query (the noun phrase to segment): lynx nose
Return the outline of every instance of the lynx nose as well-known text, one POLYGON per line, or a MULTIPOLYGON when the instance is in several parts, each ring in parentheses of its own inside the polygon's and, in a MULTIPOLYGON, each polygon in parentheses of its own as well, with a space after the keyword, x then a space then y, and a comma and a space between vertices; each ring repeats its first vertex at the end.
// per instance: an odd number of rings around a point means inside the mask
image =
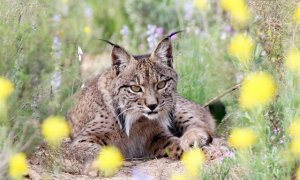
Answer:
POLYGON ((146 106, 149 108, 152 112, 157 106, 157 104, 150 104, 146 106))

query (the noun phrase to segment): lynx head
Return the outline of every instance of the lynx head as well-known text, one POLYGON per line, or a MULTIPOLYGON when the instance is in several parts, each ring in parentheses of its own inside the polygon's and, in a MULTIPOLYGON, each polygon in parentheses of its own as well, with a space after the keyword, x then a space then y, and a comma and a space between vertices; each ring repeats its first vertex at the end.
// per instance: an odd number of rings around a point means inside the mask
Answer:
POLYGON ((121 127, 127 134, 129 137, 129 132, 132 125, 136 120, 143 117, 151 121, 158 121, 167 128, 170 121, 173 117, 173 112, 175 105, 175 101, 177 81, 177 75, 173 67, 173 59, 172 52, 171 37, 174 33, 160 41, 152 53, 148 55, 141 55, 135 56, 130 54, 123 48, 117 45, 113 45, 112 56, 112 70, 113 78, 110 89, 111 87, 112 102, 121 127))

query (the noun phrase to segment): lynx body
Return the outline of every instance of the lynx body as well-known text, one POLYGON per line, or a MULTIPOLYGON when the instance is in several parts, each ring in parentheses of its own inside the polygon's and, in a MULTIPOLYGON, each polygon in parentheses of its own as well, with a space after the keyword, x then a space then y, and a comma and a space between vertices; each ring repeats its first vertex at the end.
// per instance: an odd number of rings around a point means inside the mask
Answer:
POLYGON ((102 147, 108 145, 113 145, 119 148, 125 158, 148 157, 168 157, 177 159, 187 150, 192 146, 196 144, 201 147, 210 142, 213 135, 215 124, 213 119, 208 111, 200 106, 177 95, 176 88, 178 79, 176 72, 172 65, 173 61, 171 41, 169 36, 160 42, 152 53, 148 55, 144 55, 134 56, 128 53, 124 48, 113 44, 112 55, 112 67, 90 81, 82 91, 80 96, 73 109, 69 111, 67 118, 72 126, 72 149, 77 160, 85 164, 87 168, 83 170, 83 173, 88 173, 90 165, 102 147))

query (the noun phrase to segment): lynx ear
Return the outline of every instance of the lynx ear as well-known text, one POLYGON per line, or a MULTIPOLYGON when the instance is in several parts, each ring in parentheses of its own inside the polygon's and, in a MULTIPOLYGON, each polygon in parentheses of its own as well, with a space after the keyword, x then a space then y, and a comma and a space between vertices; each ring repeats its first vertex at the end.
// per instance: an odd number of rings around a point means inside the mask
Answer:
POLYGON ((159 61, 166 64, 167 65, 171 67, 172 67, 173 57, 172 52, 172 48, 171 41, 169 37, 166 38, 160 41, 151 55, 151 60, 154 61, 159 61))
POLYGON ((164 63, 170 67, 172 67, 173 57, 172 50, 171 37, 176 34, 183 31, 179 31, 172 33, 168 36, 159 42, 155 49, 151 55, 151 60, 154 61, 162 61, 160 62, 164 63))
POLYGON ((111 57, 112 57, 112 68, 114 71, 117 76, 126 66, 127 66, 130 61, 130 60, 134 59, 124 48, 107 40, 101 39, 99 39, 113 46, 111 57))
POLYGON ((131 56, 125 49, 117 45, 115 46, 114 46, 111 53, 112 63, 113 66, 123 66, 128 64, 130 60, 131 56))
POLYGON ((111 53, 112 59, 112 68, 114 68, 116 70, 117 74, 125 68, 128 64, 132 58, 132 56, 123 48, 117 45, 115 45, 112 50, 112 55, 111 53))

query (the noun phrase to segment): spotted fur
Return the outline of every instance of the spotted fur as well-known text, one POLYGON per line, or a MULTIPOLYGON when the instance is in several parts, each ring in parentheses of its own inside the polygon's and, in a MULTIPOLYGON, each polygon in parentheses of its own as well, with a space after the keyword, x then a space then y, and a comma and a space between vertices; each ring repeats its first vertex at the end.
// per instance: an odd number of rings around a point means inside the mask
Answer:
MULTIPOLYGON (((79 98, 73 109, 70 110, 67 117, 72 127, 72 149, 77 160, 85 164, 91 163, 99 151, 101 147, 108 145, 113 145, 118 147, 126 158, 149 157, 162 157, 166 156, 177 159, 187 150, 193 145, 203 146, 210 142, 215 128, 214 121, 208 111, 200 106, 177 95, 176 90, 178 78, 173 66, 172 48, 169 36, 160 42, 152 54, 146 55, 133 56, 120 46, 114 45, 112 52, 112 67, 95 78, 83 89, 79 98), (135 92, 133 86, 139 86, 140 91, 135 92), (159 82, 162 82, 160 86, 165 85, 162 89, 157 87, 159 82)), ((82 173, 88 173, 88 168, 82 171, 82 173)))

